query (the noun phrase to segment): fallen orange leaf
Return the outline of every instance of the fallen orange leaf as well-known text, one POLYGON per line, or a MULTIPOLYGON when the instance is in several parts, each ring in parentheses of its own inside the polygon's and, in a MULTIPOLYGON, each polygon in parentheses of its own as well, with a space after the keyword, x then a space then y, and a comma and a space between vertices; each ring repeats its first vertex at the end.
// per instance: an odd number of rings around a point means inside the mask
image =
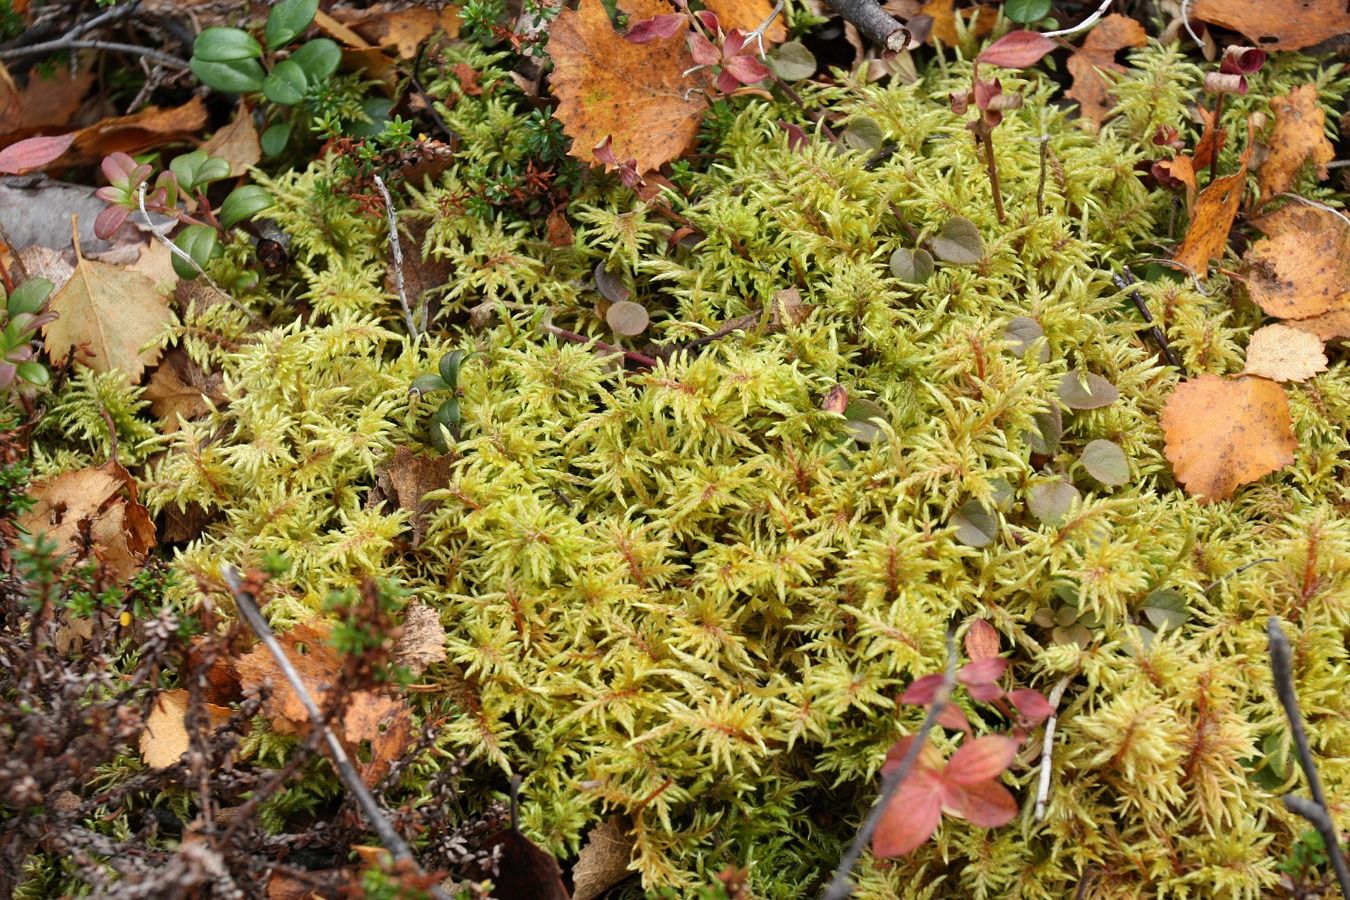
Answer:
MULTIPOLYGON (((181 756, 190 749, 190 738, 185 721, 189 698, 189 691, 181 689, 163 691, 157 698, 140 738, 139 747, 143 761, 151 768, 164 768, 178 763, 181 756)), ((229 721, 232 710, 204 702, 204 707, 208 717, 207 728, 211 730, 229 721)))
POLYGON ((345 11, 334 11, 343 17, 339 21, 341 25, 378 47, 393 46, 401 58, 408 60, 414 59, 422 42, 440 32, 452 39, 458 37, 462 23, 457 6, 447 6, 440 9, 404 5, 397 7, 388 3, 376 3, 368 8, 350 15, 345 11))
POLYGON ((1318 180, 1328 178, 1327 164, 1335 157, 1334 145, 1324 136, 1325 114, 1317 104, 1317 90, 1315 84, 1309 83, 1275 98, 1271 103, 1275 116, 1268 157, 1258 172, 1261 199, 1265 200, 1277 193, 1291 190, 1304 163, 1310 161, 1315 165, 1318 180))
POLYGON ((1109 83, 1101 73, 1106 71, 1122 73, 1127 69, 1115 62, 1115 54, 1122 48, 1144 46, 1147 42, 1147 34, 1140 23, 1125 15, 1113 14, 1104 18, 1086 37, 1081 48, 1075 51, 1068 61, 1068 67, 1073 79, 1072 86, 1065 95, 1078 101, 1084 116, 1099 127, 1110 113, 1109 83))
POLYGON ((1322 341, 1350 338, 1350 308, 1342 308, 1306 318, 1286 321, 1289 326, 1317 336, 1322 341))
POLYGON ((960 45, 960 38, 956 18, 959 15, 966 19, 965 28, 977 37, 990 33, 998 16, 996 10, 991 7, 955 11, 953 0, 927 0, 919 10, 919 14, 931 16, 934 22, 927 43, 934 44, 940 41, 944 46, 950 47, 960 45))
MULTIPOLYGON (((716 14, 723 30, 728 32, 734 28, 748 34, 760 26, 773 10, 774 4, 769 0, 706 0, 705 7, 716 14)), ((787 35, 784 15, 780 13, 764 32, 764 42, 766 47, 783 42, 787 35)), ((653 15, 674 11, 668 6, 653 15)), ((632 10, 628 10, 627 4, 621 4, 630 14, 630 21, 634 14, 632 10)))
POLYGON ((1245 376, 1231 379, 1215 375, 1204 375, 1178 385, 1165 405, 1161 419, 1165 435, 1165 456, 1173 465, 1175 476, 1189 493, 1207 502, 1231 498, 1236 487, 1256 480, 1291 463, 1298 445, 1285 391, 1279 384, 1259 377, 1245 376))
POLYGON ((95 162, 117 150, 133 156, 151 149, 161 149, 165 144, 199 137, 207 122, 207 111, 201 98, 195 96, 182 106, 166 109, 154 106, 146 107, 130 115, 106 119, 77 132, 74 144, 65 160, 72 165, 95 162))
POLYGON ((1174 260, 1190 269, 1201 281, 1207 278, 1209 260, 1223 257, 1230 231, 1244 192, 1250 148, 1241 157, 1239 170, 1231 175, 1216 179, 1199 194, 1193 209, 1191 223, 1183 242, 1174 255, 1174 260))
POLYGON ((69 67, 61 67, 49 78, 33 76, 23 90, 16 90, 11 80, 0 89, 0 145, 6 145, 44 130, 64 130, 69 126, 97 78, 96 68, 82 65, 76 74, 72 74, 69 67))
POLYGON ((583 0, 577 10, 564 10, 553 23, 548 47, 555 66, 551 87, 560 104, 554 115, 563 123, 565 133, 573 139, 572 155, 588 163, 598 162, 593 150, 611 136, 613 153, 619 160, 636 159, 639 172, 650 171, 679 156, 695 140, 707 103, 697 92, 706 82, 706 69, 686 77, 685 73, 695 65, 681 31, 671 38, 640 44, 630 43, 614 31, 600 0, 583 0))
POLYGON ((1253 333, 1249 342, 1244 374, 1257 375, 1279 382, 1301 382, 1326 369, 1328 361, 1321 340, 1314 335, 1283 324, 1272 324, 1261 328, 1253 333))
POLYGON ((1249 271, 1242 277, 1251 299, 1269 315, 1287 319, 1304 319, 1350 308, 1350 228, 1337 213, 1295 202, 1253 222, 1267 236, 1253 243, 1244 256, 1249 271))
POLYGON ((1199 20, 1241 33, 1254 45, 1267 51, 1303 49, 1350 31, 1350 15, 1343 0, 1262 0, 1258 2, 1242 2, 1238 0, 1196 0, 1189 14, 1199 20))

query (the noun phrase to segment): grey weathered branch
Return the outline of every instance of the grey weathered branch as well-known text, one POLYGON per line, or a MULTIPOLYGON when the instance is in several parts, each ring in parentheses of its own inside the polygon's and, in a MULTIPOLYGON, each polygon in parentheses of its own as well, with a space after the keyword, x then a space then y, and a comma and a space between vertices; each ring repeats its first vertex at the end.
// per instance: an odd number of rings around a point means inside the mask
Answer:
POLYGON ((906 48, 911 38, 911 33, 906 26, 885 12, 875 0, 825 0, 826 4, 843 18, 857 27, 863 36, 889 51, 898 52, 906 48))

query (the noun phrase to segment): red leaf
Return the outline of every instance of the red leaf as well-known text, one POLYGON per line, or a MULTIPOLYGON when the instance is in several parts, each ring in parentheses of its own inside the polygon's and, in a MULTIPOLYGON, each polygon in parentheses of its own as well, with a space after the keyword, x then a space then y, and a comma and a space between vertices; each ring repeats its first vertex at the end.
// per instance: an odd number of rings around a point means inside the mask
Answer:
POLYGON ((1002 784, 991 780, 971 785, 956 785, 945 782, 942 793, 942 804, 959 813, 973 825, 986 828, 1002 827, 1015 819, 1019 811, 1016 799, 1002 784))
POLYGON ((742 84, 754 84, 770 77, 771 73, 765 66, 752 56, 741 54, 732 57, 726 61, 725 68, 742 84))
POLYGON ((936 699, 937 693, 944 681, 944 676, 937 674, 931 674, 920 678, 914 681, 901 697, 901 703, 927 706, 936 699))
POLYGON ((972 661, 994 658, 998 655, 1000 639, 998 633, 986 619, 977 617, 972 620, 964 639, 964 646, 972 661))
POLYGON ((19 141, 0 151, 0 172, 7 174, 19 174, 27 170, 41 167, 60 157, 69 148, 75 137, 74 133, 56 136, 40 136, 19 141))
POLYGON ((1020 69, 1033 65, 1057 46, 1053 40, 1037 33, 1020 30, 1011 32, 987 47, 978 56, 976 61, 1008 68, 1020 69))
POLYGON ((944 705, 936 720, 937 724, 943 727, 960 730, 969 735, 973 731, 964 710, 952 702, 944 705))
POLYGON ((969 663, 958 672, 956 677, 959 682, 968 686, 983 684, 992 684, 1002 675, 1010 662, 1006 659, 995 657, 990 657, 969 663))
POLYGON ((694 61, 700 65, 715 65, 721 60, 721 53, 704 35, 691 31, 687 36, 688 45, 694 61))
POLYGON ((658 38, 667 39, 673 36, 685 21, 685 17, 680 14, 666 14, 635 23, 629 29, 625 36, 630 43, 643 44, 658 38))
MULTIPOLYGON (((889 749, 882 769, 883 775, 898 770, 917 736, 908 736, 901 739, 889 749)), ((936 772, 942 765, 943 759, 940 751, 930 743, 925 742, 915 762, 913 771, 924 769, 930 772, 936 772)))
POLYGON ((992 779, 1003 773, 1011 764, 1016 756, 1017 744, 1012 739, 998 735, 986 735, 964 743, 951 757, 943 774, 943 780, 962 786, 968 786, 992 779))
POLYGON ((941 817, 941 783, 936 774, 926 769, 914 769, 893 795, 882 814, 872 838, 873 855, 879 858, 902 856, 911 852, 927 841, 935 830, 941 817))
POLYGON ((995 683, 979 683, 967 687, 967 691, 971 698, 979 702, 989 702, 999 698, 1005 695, 1003 689, 995 683))
POLYGON ((1016 708, 1029 719, 1035 722, 1042 721, 1054 713, 1055 708, 1046 697, 1039 692, 1031 689, 1019 689, 1010 692, 1009 697, 1016 708))

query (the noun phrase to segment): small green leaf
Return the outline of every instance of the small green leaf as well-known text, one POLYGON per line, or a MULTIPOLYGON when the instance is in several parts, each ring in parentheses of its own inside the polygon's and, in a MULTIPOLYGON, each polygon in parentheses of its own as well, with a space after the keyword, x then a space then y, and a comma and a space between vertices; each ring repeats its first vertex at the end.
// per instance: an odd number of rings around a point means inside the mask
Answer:
POLYGON ((438 368, 439 376, 450 390, 457 390, 459 374, 463 364, 467 359, 469 354, 462 350, 453 350, 444 354, 438 362, 438 368))
POLYGON ((1043 328, 1035 319, 1019 316, 1012 318, 1005 329, 1005 337, 1010 343, 1009 349, 1019 358, 1025 359, 1028 352, 1034 347, 1037 351, 1035 355, 1038 362, 1044 364, 1050 360, 1050 352, 1043 328))
POLYGON ((1058 478, 1051 481, 1039 484, 1029 489, 1027 496, 1028 507, 1034 517, 1043 524, 1057 526, 1065 521, 1074 504, 1080 497, 1078 490, 1070 483, 1062 478, 1058 478))
POLYGON ((815 74, 818 64, 813 54, 800 41, 790 41, 781 45, 770 53, 768 63, 778 77, 785 81, 797 81, 809 78, 815 74))
POLYGON ((1130 466, 1125 453, 1120 446, 1108 440, 1099 439, 1089 442, 1080 457, 1080 461, 1089 474, 1100 483, 1106 485, 1119 485, 1128 483, 1130 479, 1130 466))
POLYGON ((964 217, 956 216, 948 220, 943 226, 940 234, 932 239, 930 243, 934 256, 946 262, 965 265, 981 262, 985 252, 978 230, 974 223, 964 217))
MULTIPOLYGON (((182 231, 174 241, 175 245, 186 253, 202 268, 211 260, 224 254, 216 230, 207 225, 190 225, 182 231)), ((172 265, 174 272, 186 281, 198 277, 198 272, 175 254, 172 258, 172 265)))
POLYGON ((44 387, 50 383, 50 373, 44 365, 34 360, 28 360, 17 364, 16 371, 17 377, 22 380, 37 387, 44 387))
POLYGON ((262 54, 262 48, 258 41, 245 31, 235 28, 213 26, 203 30, 194 41, 192 61, 215 62, 227 62, 258 59, 262 54))
POLYGON ((1062 437, 1063 429, 1062 414, 1057 403, 1051 403, 1047 409, 1033 413, 1033 421, 1036 426, 1035 430, 1022 432, 1022 438, 1034 454, 1045 456, 1050 456, 1057 452, 1062 437))
POLYGON ((859 444, 867 445, 885 437, 885 433, 875 420, 888 421, 884 408, 874 401, 866 399, 854 399, 849 402, 844 411, 845 420, 843 429, 859 444))
POLYGON ((433 391, 446 390, 451 388, 439 375, 431 374, 424 374, 416 377, 411 384, 409 392, 421 396, 433 391))
POLYGON ((383 132, 390 122, 390 113, 394 104, 393 99, 381 97, 374 97, 363 100, 360 105, 363 112, 368 117, 368 121, 358 120, 353 120, 344 126, 344 133, 352 137, 377 137, 383 132))
POLYGON ((218 91, 229 93, 252 93, 261 90, 266 73, 261 64, 256 59, 242 59, 226 61, 206 61, 194 57, 190 62, 191 71, 206 85, 218 91))
POLYGON ((431 417, 429 431, 433 444, 442 450, 448 449, 449 442, 447 438, 447 432, 450 438, 454 438, 461 419, 460 401, 455 397, 451 397, 443 402, 431 417))
POLYGON ((263 152, 266 156, 271 157, 278 155, 284 150, 290 138, 293 126, 289 121, 281 121, 266 128, 260 137, 260 145, 263 152))
POLYGON ((624 300, 612 304, 606 313, 606 321, 615 333, 624 336, 635 336, 641 334, 647 327, 650 321, 649 313, 642 305, 632 301, 624 300))
POLYGON ((1065 406, 1071 409, 1080 410, 1096 409, 1110 405, 1120 398, 1119 391, 1102 376, 1076 369, 1063 376, 1058 389, 1058 396, 1065 406))
POLYGON ((326 38, 318 38, 304 43, 291 54, 289 59, 299 65, 305 73, 310 84, 318 84, 330 78, 337 69, 341 61, 341 48, 333 41, 326 38))
POLYGON ((846 149, 862 152, 873 152, 880 148, 884 140, 884 135, 879 124, 870 118, 862 117, 853 118, 840 136, 840 142, 846 149))
POLYGON ((1012 21, 1024 24, 1029 24, 1038 22, 1046 17, 1051 8, 1052 0, 1006 0, 1003 9, 1004 14, 1012 21))
POLYGON ((935 272, 933 257, 924 249, 911 250, 907 248, 899 248, 890 257, 890 267, 893 274, 900 281, 911 284, 925 284, 935 272))
POLYGON ((268 99, 277 104, 291 106, 299 104, 303 99, 308 88, 308 83, 304 70, 292 60, 286 60, 277 64, 272 71, 264 80, 262 86, 263 93, 268 99))
POLYGON ((964 545, 975 548, 981 548, 992 543, 997 534, 998 526, 997 519, 977 500, 972 500, 966 502, 952 518, 950 523, 956 527, 955 539, 964 545))
POLYGON ((223 227, 230 228, 239 222, 252 217, 258 213, 275 205, 275 200, 265 189, 258 185, 243 185, 230 193, 222 204, 218 218, 223 227))
POLYGON ((1172 630, 1179 628, 1190 619, 1190 610, 1184 597, 1174 589, 1160 588, 1150 592, 1143 600, 1142 612, 1157 631, 1172 630))
POLYGON ((176 178, 181 189, 185 192, 192 192, 212 182, 229 176, 231 168, 229 162, 223 159, 211 156, 203 150, 197 150, 176 157, 169 165, 176 178))
POLYGON ((8 313, 11 318, 22 313, 36 314, 54 289, 54 283, 44 278, 29 278, 17 287, 9 296, 7 302, 8 313))
POLYGON ((274 51, 279 49, 292 41, 307 29, 315 17, 318 6, 318 0, 287 0, 273 7, 269 15, 265 31, 265 39, 269 48, 274 51))
POLYGON ((596 265, 593 273, 597 290, 604 298, 612 303, 618 303, 626 300, 631 296, 631 292, 620 276, 613 273, 606 267, 605 263, 602 261, 596 265))

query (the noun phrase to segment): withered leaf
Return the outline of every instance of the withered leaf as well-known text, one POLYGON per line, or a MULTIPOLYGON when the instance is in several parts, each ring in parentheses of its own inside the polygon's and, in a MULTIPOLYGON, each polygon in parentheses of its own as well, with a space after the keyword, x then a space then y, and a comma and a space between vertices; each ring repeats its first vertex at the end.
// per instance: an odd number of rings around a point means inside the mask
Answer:
MULTIPOLYGON (((176 764, 182 755, 189 750, 190 740, 186 725, 186 717, 189 699, 189 691, 180 689, 161 691, 147 720, 139 742, 139 748, 143 761, 152 768, 163 768, 176 764)), ((232 713, 230 709, 204 702, 203 707, 208 717, 207 728, 213 729, 228 721, 232 713)))
POLYGON ((414 603, 404 609, 400 636, 391 654, 391 661, 394 665, 404 667, 415 676, 421 675, 431 665, 445 660, 447 655, 445 647, 446 631, 440 620, 439 612, 426 604, 414 603))
POLYGON ((1123 48, 1144 46, 1147 42, 1147 33, 1141 24, 1128 16, 1113 13, 1102 19, 1085 38, 1082 46, 1071 55, 1067 65, 1073 78, 1073 85, 1065 92, 1065 96, 1078 101, 1084 117, 1100 127, 1110 112, 1109 83, 1101 72, 1124 73, 1125 67, 1115 62, 1115 54, 1123 48))
POLYGON ((1239 170, 1233 174, 1216 179, 1199 194, 1192 212, 1191 224, 1183 241, 1173 257, 1175 261, 1187 267, 1201 280, 1207 279, 1209 262, 1213 259, 1222 259, 1230 231, 1244 192, 1251 145, 1242 155, 1239 170))
POLYGON ((1190 8, 1190 14, 1199 20, 1241 33, 1254 45, 1267 51, 1303 49, 1350 31, 1350 15, 1343 0, 1263 0, 1259 2, 1236 2, 1232 0, 1197 0, 1190 8))
POLYGON ((1306 162, 1312 161, 1318 180, 1328 178, 1327 164, 1335 158, 1335 148, 1325 134, 1325 114, 1317 103, 1318 92, 1315 84, 1309 83, 1296 88, 1285 95, 1275 97, 1271 102, 1275 117, 1267 158, 1258 173, 1261 200, 1269 199, 1274 194, 1291 190, 1299 172, 1306 162))
POLYGON ((572 871, 574 888, 571 900, 594 900, 631 874, 630 865, 634 844, 633 837, 626 827, 624 817, 613 816, 593 827, 572 871))
POLYGON ((1290 204, 1253 222, 1267 236, 1253 243, 1244 256, 1248 268, 1243 280, 1253 301, 1270 315, 1288 319, 1303 319, 1350 307, 1350 226, 1336 213, 1303 204, 1290 204))
POLYGON ((1261 328, 1252 334, 1249 344, 1244 374, 1257 375, 1279 382, 1302 382, 1325 370, 1328 362, 1321 340, 1313 334, 1282 324, 1272 324, 1261 328))

